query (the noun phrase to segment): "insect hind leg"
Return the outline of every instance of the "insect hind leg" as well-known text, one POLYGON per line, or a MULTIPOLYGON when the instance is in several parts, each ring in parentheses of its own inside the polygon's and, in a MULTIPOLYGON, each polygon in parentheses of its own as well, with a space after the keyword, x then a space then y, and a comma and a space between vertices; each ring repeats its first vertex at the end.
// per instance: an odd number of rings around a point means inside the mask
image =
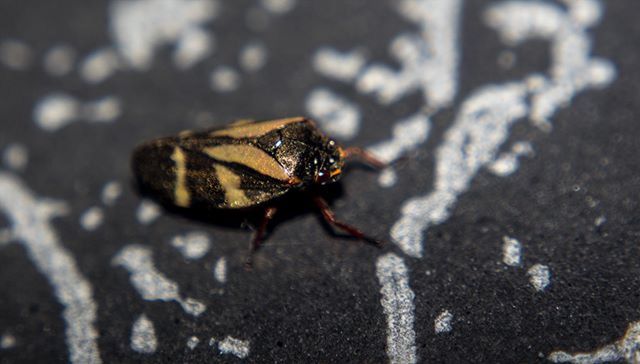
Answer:
POLYGON ((318 196, 313 196, 313 200, 316 205, 319 209, 323 217, 328 224, 332 225, 345 232, 357 239, 367 242, 376 246, 381 247, 384 245, 382 241, 372 238, 366 235, 361 231, 357 228, 336 219, 335 215, 331 209, 326 201, 322 198, 318 196))
POLYGON ((261 222, 258 228, 255 233, 250 245, 248 255, 245 261, 245 268, 249 270, 253 265, 253 256, 260 246, 262 242, 269 222, 272 220, 276 213, 277 208, 272 206, 266 208, 261 222))

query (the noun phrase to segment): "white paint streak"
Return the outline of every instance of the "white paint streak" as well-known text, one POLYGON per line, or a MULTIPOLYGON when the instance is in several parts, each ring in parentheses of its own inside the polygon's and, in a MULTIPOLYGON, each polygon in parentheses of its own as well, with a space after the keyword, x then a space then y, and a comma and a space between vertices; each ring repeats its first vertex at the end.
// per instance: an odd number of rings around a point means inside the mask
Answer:
POLYGON ((522 247, 520 242, 516 239, 510 237, 504 236, 503 239, 503 255, 502 259, 503 263, 509 266, 519 266, 521 263, 521 251, 522 247))
POLYGON ((65 44, 61 44, 55 46, 48 50, 44 57, 44 68, 47 73, 53 76, 59 77, 68 74, 73 68, 76 57, 76 51, 70 46, 65 44))
POLYGON ((522 156, 533 156, 533 150, 532 145, 528 142, 523 141, 515 143, 512 148, 511 151, 500 154, 497 159, 488 166, 489 170, 498 176, 505 177, 515 172, 519 166, 518 158, 522 156))
POLYGON ((146 354, 153 354, 157 349, 158 344, 155 331, 154 325, 152 321, 148 319, 146 315, 143 314, 133 323, 130 341, 130 345, 133 350, 139 353, 146 354))
POLYGON ((372 153, 381 160, 388 163, 393 161, 418 145, 424 142, 427 138, 431 127, 429 118, 422 114, 416 114, 412 116, 400 121, 393 127, 391 139, 374 145, 368 148, 368 151, 372 153))
POLYGON ((71 96, 60 93, 55 93, 41 99, 37 104, 34 111, 34 118, 37 124, 42 128, 48 131, 55 131, 73 122, 83 120, 89 122, 111 122, 118 118, 121 112, 120 102, 118 98, 111 96, 84 103, 71 96))
POLYGON ((104 185, 101 195, 101 199, 104 204, 108 206, 112 206, 115 202, 122 194, 122 188, 120 183, 116 181, 110 181, 104 185))
POLYGON ((619 361, 623 360, 629 363, 640 363, 640 322, 634 322, 629 325, 624 337, 612 344, 606 345, 590 353, 582 353, 572 354, 562 351, 556 351, 550 354, 548 358, 551 361, 557 363, 563 363, 567 362, 579 364, 592 364, 619 361))
POLYGON ((240 64, 244 71, 249 72, 253 72, 257 71, 262 68, 265 64, 267 60, 267 50, 265 46, 262 42, 257 41, 253 41, 243 47, 240 53, 240 64))
POLYGON ((32 262, 52 286, 55 296, 63 307, 63 316, 66 326, 65 333, 70 356, 69 361, 73 363, 101 363, 97 342, 98 333, 94 326, 96 319, 96 308, 91 285, 81 274, 72 255, 60 244, 58 237, 50 222, 52 218, 66 213, 67 209, 65 204, 45 199, 38 199, 13 175, 0 172, 0 210, 10 219, 13 237, 24 246, 32 262))
POLYGON ((183 298, 179 293, 179 289, 178 284, 166 277, 155 268, 152 258, 152 253, 149 248, 139 245, 128 245, 121 249, 113 259, 112 264, 123 267, 129 271, 131 282, 143 299, 148 300, 174 301, 180 304, 185 312, 194 316, 198 316, 204 312, 206 308, 204 304, 197 300, 190 298, 183 298))
POLYGON ((136 212, 136 215, 138 222, 144 225, 148 225, 154 221, 159 217, 161 212, 159 206, 153 202, 149 200, 145 199, 140 204, 136 212))
POLYGON ((545 265, 540 264, 536 264, 529 268, 528 272, 530 284, 538 291, 544 291, 550 283, 551 274, 550 273, 550 269, 545 265))
POLYGON ((391 363, 417 363, 414 326, 414 294, 409 285, 407 268, 402 259, 393 253, 389 253, 378 258, 376 265, 376 273, 381 286, 381 302, 387 321, 387 354, 391 363))
POLYGON ((231 92, 236 90, 239 86, 240 82, 240 76, 236 70, 228 66, 219 66, 210 74, 210 82, 211 88, 215 91, 223 93, 231 92))
POLYGON ((317 72, 325 76, 345 82, 350 82, 356 79, 356 78, 364 66, 366 60, 362 52, 355 50, 346 53, 342 53, 332 48, 324 47, 316 51, 313 60, 313 66, 317 72))
POLYGON ((179 235, 174 237, 171 242, 172 246, 179 250, 182 255, 187 259, 191 259, 193 260, 202 258, 203 256, 207 254, 210 248, 210 239, 206 233, 194 231, 184 235, 179 235))
POLYGON ((194 27, 185 30, 182 34, 179 40, 173 55, 174 62, 179 69, 184 70, 191 67, 205 58, 213 52, 215 44, 215 38, 209 33, 203 29, 198 27, 194 27))
POLYGON ((444 310, 437 316, 434 322, 434 330, 436 334, 446 333, 452 331, 452 326, 451 322, 453 318, 453 314, 451 314, 448 310, 444 310))
POLYGON ((80 223, 83 228, 88 231, 93 231, 97 229, 103 222, 104 218, 104 212, 100 207, 94 206, 85 211, 82 215, 80 219, 80 223))
POLYGON ((221 283, 226 283, 227 277, 227 265, 226 258, 222 257, 217 260, 217 261, 214 267, 214 276, 217 281, 221 283))
MULTIPOLYGON (((112 36, 119 52, 130 66, 139 70, 145 70, 150 68, 155 51, 162 46, 183 40, 186 33, 193 32, 197 30, 203 31, 203 25, 214 18, 217 12, 217 2, 209 0, 116 0, 111 3, 110 14, 112 36)), ((183 59, 190 59, 183 64, 202 57, 202 48, 197 45, 198 52, 187 51, 183 59)), ((179 65, 184 60, 177 60, 179 65)), ((201 39, 196 42, 201 43, 201 39)), ((184 56, 175 56, 179 58, 184 56)))
POLYGON ((3 154, 3 161, 5 165, 14 170, 18 171, 22 171, 26 166, 28 162, 28 152, 25 146, 18 143, 14 143, 7 146, 3 154))
POLYGON ((0 62, 10 69, 19 71, 28 69, 32 63, 33 53, 30 47, 24 42, 14 39, 5 39, 0 44, 0 62))
POLYGON ((275 14, 280 15, 286 13, 290 11, 294 8, 296 4, 296 0, 261 0, 260 2, 265 9, 275 14))
POLYGON ((218 343, 218 349, 221 354, 232 354, 242 359, 246 358, 249 354, 250 349, 250 345, 248 341, 237 339, 230 336, 226 336, 223 340, 218 343))
POLYGON ((96 84, 104 81, 113 75, 121 66, 121 61, 117 52, 111 47, 99 49, 93 52, 83 60, 80 66, 80 75, 85 81, 92 84, 96 84))
POLYGON ((5 350, 13 348, 16 346, 17 342, 16 338, 11 334, 9 333, 4 333, 0 339, 0 349, 5 350))
POLYGON ((191 336, 188 340, 186 345, 190 350, 194 350, 197 346, 199 344, 200 340, 199 338, 195 336, 191 336))
POLYGON ((319 122, 322 129, 332 136, 345 140, 353 138, 359 130, 361 115, 357 106, 328 89, 324 88, 316 88, 307 96, 306 103, 306 108, 310 115, 319 122))
POLYGON ((521 84, 514 83, 501 86, 488 86, 478 91, 463 103, 461 109, 452 126, 445 135, 443 143, 436 152, 436 167, 435 190, 426 196, 413 198, 403 204, 401 219, 392 226, 391 234, 393 241, 401 247, 405 253, 415 257, 422 257, 423 230, 433 224, 442 222, 449 216, 451 207, 455 202, 458 195, 467 190, 470 182, 480 168, 494 159, 498 146, 506 140, 510 126, 517 120, 526 115, 527 107, 525 100, 526 88, 521 84))
POLYGON ((386 104, 396 101, 406 94, 418 90, 423 92, 426 103, 433 108, 439 108, 450 103, 456 93, 458 60, 457 39, 458 27, 461 4, 460 0, 405 0, 398 2, 400 13, 419 27, 420 33, 409 33, 400 35, 392 42, 391 52, 401 65, 398 71, 382 65, 374 65, 367 67, 357 81, 357 88, 363 93, 374 93, 382 103, 386 104))

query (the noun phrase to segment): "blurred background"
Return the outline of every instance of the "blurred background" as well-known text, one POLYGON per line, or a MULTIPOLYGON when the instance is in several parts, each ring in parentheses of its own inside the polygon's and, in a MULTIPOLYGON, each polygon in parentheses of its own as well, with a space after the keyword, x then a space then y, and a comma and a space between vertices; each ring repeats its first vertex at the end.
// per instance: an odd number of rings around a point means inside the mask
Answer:
POLYGON ((28 2, 0 0, 0 351, 0 363, 201 362, 534 362, 638 362, 640 320, 639 206, 640 186, 637 122, 639 86, 640 3, 633 1, 559 0, 464 1, 460 0, 337 1, 265 0, 139 0, 28 2), (390 242, 381 250, 331 232, 311 206, 286 213, 277 219, 250 272, 242 268, 252 233, 248 224, 233 226, 165 209, 137 191, 130 168, 131 151, 139 142, 185 130, 217 127, 239 118, 266 119, 307 114, 342 145, 363 147, 394 166, 378 172, 352 167, 329 193, 336 216, 390 242))

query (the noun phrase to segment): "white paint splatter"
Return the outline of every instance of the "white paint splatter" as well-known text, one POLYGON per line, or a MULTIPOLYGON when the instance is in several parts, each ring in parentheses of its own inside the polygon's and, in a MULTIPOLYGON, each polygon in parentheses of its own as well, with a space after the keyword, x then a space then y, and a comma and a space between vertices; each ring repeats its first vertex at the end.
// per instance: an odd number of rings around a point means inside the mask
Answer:
POLYGON ((458 195, 467 190, 470 182, 480 168, 494 159, 498 146, 506 140, 510 126, 517 120, 525 116, 527 111, 525 86, 518 83, 511 83, 501 86, 488 86, 476 92, 463 103, 460 111, 453 124, 444 137, 444 141, 436 152, 436 167, 435 190, 426 196, 409 199, 403 206, 401 219, 394 224, 391 231, 392 238, 409 256, 422 257, 422 235, 424 230, 431 225, 444 221, 449 215, 449 210, 456 200, 458 195))
POLYGON ((174 237, 171 242, 172 246, 179 250, 182 255, 187 259, 199 259, 208 253, 210 246, 210 239, 206 233, 194 231, 184 235, 179 235, 174 237))
POLYGON ((210 82, 211 88, 215 91, 225 93, 235 91, 239 87, 240 81, 240 76, 236 70, 228 66, 219 66, 210 74, 210 82))
POLYGON ((416 114, 400 121, 393 127, 391 140, 385 141, 374 145, 368 148, 368 151, 372 153, 381 160, 388 163, 393 161, 418 145, 424 142, 427 138, 431 127, 429 118, 422 114, 416 114))
POLYGON ((205 58, 213 52, 215 45, 215 39, 210 33, 199 27, 195 27, 184 30, 179 40, 173 55, 174 62, 179 69, 184 70, 191 67, 205 58))
POLYGON ((421 90, 428 105, 433 108, 439 108, 450 103, 456 93, 458 60, 457 39, 459 17, 461 6, 461 0, 405 0, 398 2, 400 13, 410 21, 415 22, 420 29, 418 34, 408 33, 396 37, 391 46, 391 52, 401 65, 397 72, 387 66, 379 65, 368 66, 357 81, 358 91, 365 93, 374 93, 382 103, 388 104, 413 91, 421 90))
POLYGON ((186 345, 190 350, 194 350, 197 346, 199 344, 200 340, 199 338, 195 336, 191 336, 188 340, 186 345))
POLYGON ((83 60, 80 66, 80 75, 85 81, 92 84, 96 84, 104 81, 113 75, 121 66, 121 61, 117 52, 111 47, 99 49, 93 52, 83 60))
POLYGON ((104 218, 104 212, 100 207, 94 206, 85 211, 82 215, 80 219, 80 223, 83 228, 88 231, 93 231, 97 229, 103 222, 104 218))
POLYGON ((521 244, 517 239, 505 236, 503 238, 503 255, 502 259, 503 263, 509 266, 519 266, 521 263, 521 251, 522 247, 521 244))
POLYGON ((46 72, 52 76, 60 77, 69 73, 73 68, 76 57, 76 51, 70 46, 66 44, 61 44, 55 46, 48 50, 44 57, 44 67, 46 72))
POLYGON ((253 41, 243 47, 240 53, 240 64, 244 71, 249 72, 253 72, 257 71, 262 68, 265 64, 267 60, 267 50, 265 46, 262 42, 257 41, 253 41))
POLYGON ((17 342, 16 337, 9 333, 4 333, 0 339, 0 349, 5 350, 13 348, 16 346, 17 342))
POLYGON ((102 98, 94 101, 83 103, 71 96, 60 93, 55 93, 42 98, 37 104, 34 111, 34 118, 37 124, 42 128, 48 131, 55 131, 73 122, 83 120, 90 122, 111 122, 118 118, 121 112, 120 102, 118 98, 111 96, 102 98))
POLYGON ((380 186, 388 188, 394 186, 397 182, 397 173, 392 169, 394 168, 387 167, 382 170, 379 174, 378 181, 380 186))
POLYGON ((63 307, 63 316, 66 327, 66 339, 70 355, 69 361, 73 363, 101 363, 97 341, 98 333, 94 326, 96 319, 96 304, 93 298, 93 291, 89 281, 84 278, 79 270, 73 257, 60 243, 57 235, 50 223, 52 218, 66 213, 68 209, 65 204, 47 199, 37 199, 30 191, 25 188, 23 183, 11 174, 0 172, 0 209, 10 221, 14 238, 24 246, 32 262, 52 286, 55 296, 63 307))
POLYGON ((208 0, 117 0, 111 2, 110 15, 110 23, 112 35, 120 53, 129 66, 139 70, 145 70, 150 67, 156 50, 161 47, 182 40, 185 33, 192 32, 196 29, 202 30, 204 25, 216 16, 219 2, 208 0))
POLYGON ((250 347, 249 341, 242 340, 234 338, 230 336, 226 336, 223 340, 218 343, 218 349, 221 354, 232 354, 242 359, 246 358, 249 355, 250 347))
POLYGON ((115 181, 110 181, 104 185, 101 195, 101 199, 104 204, 108 206, 112 206, 122 193, 122 188, 119 182, 115 181))
POLYGON ((434 330, 436 334, 446 333, 452 331, 452 326, 451 322, 453 318, 453 314, 451 314, 448 310, 444 310, 437 316, 434 322, 434 330))
POLYGON ((32 63, 33 53, 30 46, 23 42, 15 39, 5 39, 0 44, 0 63, 11 69, 20 71, 28 69, 32 63))
POLYGON ((354 50, 346 53, 342 53, 332 48, 324 47, 316 51, 313 60, 313 65, 316 71, 324 76, 346 82, 350 82, 356 79, 356 78, 361 71, 365 63, 365 58, 361 51, 354 50))
POLYGON ((143 299, 148 300, 174 301, 180 304, 184 311, 189 314, 194 316, 198 316, 204 312, 207 307, 201 302, 191 298, 183 298, 179 293, 179 289, 178 284, 166 277, 156 269, 153 263, 151 249, 140 245, 128 245, 121 249, 113 259, 112 264, 123 267, 129 271, 131 282, 143 299))
POLYGON ((25 146, 18 143, 14 143, 7 146, 3 154, 3 161, 5 165, 14 170, 18 171, 22 171, 26 166, 28 162, 28 152, 25 146))
POLYGON ((533 156, 533 149, 531 143, 523 141, 514 144, 511 151, 500 154, 497 159, 488 166, 489 170, 498 176, 505 177, 515 172, 519 166, 518 158, 522 156, 533 156))
POLYGON ((153 202, 149 200, 145 199, 140 204, 136 212, 136 215, 138 222, 144 225, 148 225, 157 219, 160 215, 161 211, 159 206, 153 202))
POLYGON ((296 0, 261 0, 261 5, 267 10, 275 14, 280 15, 286 13, 290 11, 294 8, 296 4, 296 0))
POLYGON ((130 345, 133 350, 139 353, 146 354, 153 354, 157 349, 158 344, 155 331, 154 325, 152 321, 148 319, 146 315, 143 314, 133 323, 130 341, 130 345))
POLYGON ((211 337, 208 343, 208 345, 212 347, 215 346, 216 342, 216 339, 212 337, 212 339, 211 337))
POLYGON ((217 281, 221 283, 225 283, 227 279, 227 267, 226 258, 224 257, 220 257, 217 261, 214 267, 214 276, 217 281))
POLYGON ((306 108, 310 115, 318 121, 323 130, 332 136, 345 140, 353 138, 359 130, 361 115, 357 106, 328 89, 324 88, 316 88, 307 96, 306 103, 306 108))
POLYGON ((408 271, 403 259, 392 253, 388 253, 378 258, 376 265, 376 273, 381 286, 381 301, 387 322, 387 354, 391 363, 417 363, 414 326, 414 294, 409 286, 408 271))
POLYGON ((597 227, 599 227, 603 225, 607 220, 605 216, 598 216, 594 221, 594 225, 597 227))
POLYGON ((545 265, 540 264, 536 264, 529 268, 528 272, 530 284, 538 291, 544 291, 550 283, 550 269, 545 265))
POLYGON ((567 362, 581 364, 592 364, 619 361, 623 360, 629 363, 640 363, 640 322, 634 322, 629 325, 624 337, 612 344, 604 346, 590 353, 584 353, 572 354, 562 351, 556 351, 550 354, 548 358, 551 361, 557 363, 563 363, 567 362))

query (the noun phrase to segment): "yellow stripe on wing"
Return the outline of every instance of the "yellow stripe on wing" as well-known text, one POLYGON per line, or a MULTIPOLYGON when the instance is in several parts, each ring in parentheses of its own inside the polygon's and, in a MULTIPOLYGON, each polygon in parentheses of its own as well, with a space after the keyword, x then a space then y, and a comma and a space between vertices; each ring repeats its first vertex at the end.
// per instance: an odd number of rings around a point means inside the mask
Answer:
POLYGON ((244 144, 228 144, 204 148, 203 152, 209 156, 219 161, 238 163, 248 167, 262 174, 279 180, 286 181, 290 180, 291 174, 272 157, 262 150, 252 145, 244 144))
POLYGON ((269 132, 283 127, 288 124, 305 121, 305 117, 294 117, 290 118, 278 119, 254 123, 241 123, 234 125, 233 124, 229 127, 224 129, 214 131, 209 134, 212 136, 226 136, 236 138, 253 138, 261 136, 269 132))
POLYGON ((175 163, 175 178, 176 178, 174 190, 174 200, 175 204, 181 207, 188 207, 190 203, 190 194, 186 186, 186 176, 187 172, 186 167, 186 156, 183 150, 179 147, 175 147, 173 152, 171 158, 175 163))
POLYGON ((241 182, 241 177, 228 168, 217 163, 214 167, 218 181, 225 193, 225 198, 230 208, 238 208, 250 206, 254 204, 245 194, 244 190, 242 190, 240 186, 241 182))

